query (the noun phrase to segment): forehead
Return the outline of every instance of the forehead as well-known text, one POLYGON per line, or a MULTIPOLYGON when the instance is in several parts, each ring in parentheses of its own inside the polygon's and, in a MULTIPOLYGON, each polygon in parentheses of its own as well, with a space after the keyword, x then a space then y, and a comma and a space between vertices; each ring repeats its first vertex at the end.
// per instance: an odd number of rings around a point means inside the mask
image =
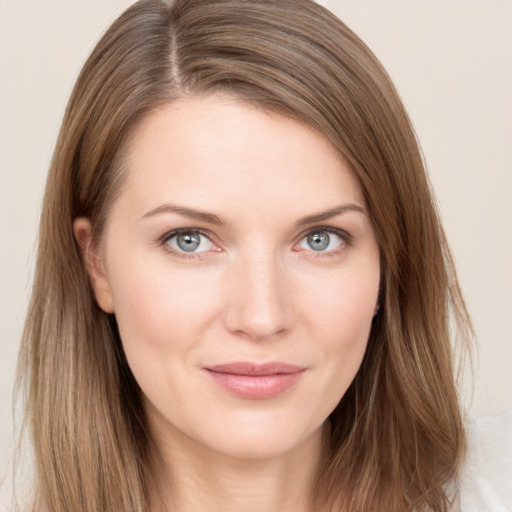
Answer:
POLYGON ((134 131, 124 150, 125 169, 127 174, 124 189, 135 207, 148 207, 172 198, 199 203, 203 207, 233 204, 240 207, 240 201, 248 208, 257 209, 276 202, 293 206, 325 207, 327 203, 338 204, 342 199, 364 203, 359 183, 339 154, 322 135, 302 123, 278 114, 265 111, 227 96, 216 96, 183 98, 165 106, 147 116, 134 131))

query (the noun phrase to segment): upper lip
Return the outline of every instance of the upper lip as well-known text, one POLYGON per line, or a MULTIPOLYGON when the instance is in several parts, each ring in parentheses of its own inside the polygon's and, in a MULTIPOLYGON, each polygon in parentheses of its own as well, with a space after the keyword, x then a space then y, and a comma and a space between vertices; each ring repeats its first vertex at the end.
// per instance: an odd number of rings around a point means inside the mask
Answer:
POLYGON ((232 363, 228 363, 205 367, 205 369, 214 372, 238 375, 259 376, 282 374, 288 374, 297 373, 305 370, 305 367, 283 362, 253 363, 251 362, 234 362, 232 363))

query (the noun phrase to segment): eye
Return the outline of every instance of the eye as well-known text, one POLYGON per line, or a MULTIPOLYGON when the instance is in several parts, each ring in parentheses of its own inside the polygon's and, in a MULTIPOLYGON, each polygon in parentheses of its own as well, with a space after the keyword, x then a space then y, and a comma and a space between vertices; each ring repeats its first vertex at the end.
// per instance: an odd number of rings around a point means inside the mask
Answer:
POLYGON ((335 253, 337 249, 342 249, 347 242, 346 237, 341 234, 331 230, 323 229, 319 229, 309 232, 301 241, 298 246, 302 249, 311 250, 317 252, 329 252, 334 251, 335 253))
POLYGON ((169 233, 164 238, 162 242, 175 252, 180 253, 199 253, 212 250, 215 246, 209 238, 198 230, 183 230, 169 233))

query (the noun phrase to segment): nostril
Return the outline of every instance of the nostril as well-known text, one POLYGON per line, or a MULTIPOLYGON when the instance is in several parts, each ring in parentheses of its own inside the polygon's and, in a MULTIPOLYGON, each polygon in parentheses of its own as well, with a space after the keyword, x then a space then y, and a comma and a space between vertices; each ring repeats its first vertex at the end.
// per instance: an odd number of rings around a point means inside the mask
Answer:
POLYGON ((258 299, 253 296, 252 298, 243 300, 231 299, 225 318, 225 323, 228 331, 253 339, 263 339, 271 337, 278 337, 282 336, 290 329, 292 324, 291 317, 291 309, 290 304, 282 300, 278 297, 266 297, 258 299))

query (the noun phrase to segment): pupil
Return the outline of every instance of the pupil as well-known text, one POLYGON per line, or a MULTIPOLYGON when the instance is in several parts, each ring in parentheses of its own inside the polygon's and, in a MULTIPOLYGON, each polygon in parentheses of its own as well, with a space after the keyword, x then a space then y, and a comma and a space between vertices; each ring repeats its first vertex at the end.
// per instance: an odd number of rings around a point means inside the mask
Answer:
POLYGON ((325 249, 328 247, 330 239, 328 234, 325 232, 318 232, 312 233, 308 236, 308 243, 311 248, 316 251, 320 251, 325 249))
POLYGON ((186 233, 178 235, 177 239, 177 243, 180 249, 187 252, 192 252, 197 249, 200 243, 200 238, 198 234, 192 233, 186 233))

